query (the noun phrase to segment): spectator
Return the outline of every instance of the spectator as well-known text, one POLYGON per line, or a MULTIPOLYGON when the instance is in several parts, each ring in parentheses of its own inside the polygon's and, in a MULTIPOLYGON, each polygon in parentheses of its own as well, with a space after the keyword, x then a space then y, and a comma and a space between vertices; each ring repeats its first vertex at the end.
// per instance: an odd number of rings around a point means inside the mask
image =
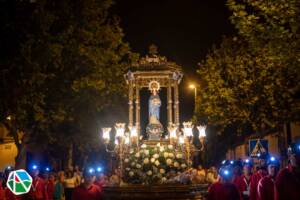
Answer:
POLYGON ((75 189, 72 196, 72 200, 100 200, 102 199, 101 195, 101 191, 99 187, 97 185, 93 184, 95 177, 95 171, 91 169, 88 170, 90 171, 85 171, 84 174, 84 179, 82 184, 75 189))
POLYGON ((215 167, 211 167, 208 171, 207 173, 206 180, 208 183, 214 183, 218 181, 218 175, 217 171, 215 167))
POLYGON ((279 169, 280 164, 278 160, 274 157, 270 157, 268 161, 268 175, 264 177, 259 181, 257 191, 258 196, 258 200, 277 200, 277 190, 275 184, 275 178, 279 169))
POLYGON ((53 200, 54 198, 54 193, 55 181, 55 177, 54 173, 50 173, 48 176, 48 180, 46 180, 46 186, 45 184, 46 190, 46 200, 53 200))
POLYGON ((293 143, 289 149, 288 154, 290 163, 288 167, 281 170, 278 175, 276 179, 276 184, 278 192, 278 200, 299 200, 300 198, 300 146, 300 142, 296 143, 293 143))
POLYGON ((31 188, 29 195, 30 195, 31 199, 38 200, 44 200, 46 199, 45 190, 45 183, 44 179, 40 178, 39 175, 39 169, 38 169, 35 167, 31 172, 31 173, 33 180, 31 188))
POLYGON ((74 177, 73 171, 69 170, 66 173, 66 178, 64 180, 64 187, 65 199, 67 200, 71 200, 72 196, 72 193, 74 189, 76 186, 76 177, 74 177))
POLYGON ((54 188, 54 200, 63 200, 65 196, 64 195, 64 173, 65 172, 62 171, 58 172, 57 177, 54 188))
POLYGON ((80 185, 82 180, 82 172, 81 172, 79 167, 77 164, 74 168, 74 175, 76 179, 76 186, 80 185))
POLYGON ((207 196, 207 200, 240 200, 241 198, 240 194, 236 186, 232 183, 233 175, 233 171, 231 166, 224 166, 220 168, 219 173, 220 179, 219 181, 214 183, 209 187, 207 196))
POLYGON ((266 159, 265 161, 264 157, 260 157, 259 163, 260 162, 258 167, 257 172, 252 175, 250 181, 250 190, 249 199, 252 200, 256 200, 258 199, 257 188, 259 182, 263 177, 267 175, 266 164, 266 159))

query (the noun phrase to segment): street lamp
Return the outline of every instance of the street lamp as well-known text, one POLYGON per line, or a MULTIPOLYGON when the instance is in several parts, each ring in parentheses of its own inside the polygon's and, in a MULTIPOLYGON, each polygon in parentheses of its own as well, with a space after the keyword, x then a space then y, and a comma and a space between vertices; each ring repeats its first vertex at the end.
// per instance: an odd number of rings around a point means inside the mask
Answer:
POLYGON ((197 86, 195 84, 191 84, 190 83, 189 88, 194 90, 194 109, 196 112, 196 108, 197 96, 197 86))

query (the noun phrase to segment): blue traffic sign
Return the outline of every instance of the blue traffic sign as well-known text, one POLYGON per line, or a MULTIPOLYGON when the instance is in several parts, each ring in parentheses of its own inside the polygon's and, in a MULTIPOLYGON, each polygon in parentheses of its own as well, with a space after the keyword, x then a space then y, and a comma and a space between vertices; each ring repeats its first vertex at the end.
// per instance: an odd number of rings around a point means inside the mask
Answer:
POLYGON ((251 139, 253 140, 249 140, 249 153, 250 157, 258 157, 256 158, 262 157, 268 155, 268 140, 262 139, 251 139))

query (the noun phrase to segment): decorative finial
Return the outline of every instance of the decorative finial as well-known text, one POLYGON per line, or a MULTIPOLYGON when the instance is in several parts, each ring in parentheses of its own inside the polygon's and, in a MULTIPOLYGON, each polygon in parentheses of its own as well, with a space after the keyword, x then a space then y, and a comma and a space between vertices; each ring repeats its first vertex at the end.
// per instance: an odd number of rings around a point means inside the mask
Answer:
POLYGON ((149 46, 149 54, 152 55, 157 55, 158 54, 158 50, 156 49, 158 49, 156 45, 152 44, 149 46))

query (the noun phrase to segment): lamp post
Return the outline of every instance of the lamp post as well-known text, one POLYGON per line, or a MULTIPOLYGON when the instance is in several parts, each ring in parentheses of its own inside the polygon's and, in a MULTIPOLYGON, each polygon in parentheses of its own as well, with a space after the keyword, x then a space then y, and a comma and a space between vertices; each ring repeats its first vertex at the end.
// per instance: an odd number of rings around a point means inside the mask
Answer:
POLYGON ((191 164, 190 160, 191 154, 190 156, 191 152, 191 148, 190 144, 193 136, 193 130, 192 132, 194 125, 193 126, 192 122, 183 122, 183 126, 182 130, 184 134, 186 149, 187 154, 187 158, 188 168, 190 168, 191 164))
POLYGON ((194 109, 196 112, 196 106, 197 102, 196 104, 197 100, 197 86, 195 84, 191 84, 190 83, 189 88, 194 90, 194 109))

